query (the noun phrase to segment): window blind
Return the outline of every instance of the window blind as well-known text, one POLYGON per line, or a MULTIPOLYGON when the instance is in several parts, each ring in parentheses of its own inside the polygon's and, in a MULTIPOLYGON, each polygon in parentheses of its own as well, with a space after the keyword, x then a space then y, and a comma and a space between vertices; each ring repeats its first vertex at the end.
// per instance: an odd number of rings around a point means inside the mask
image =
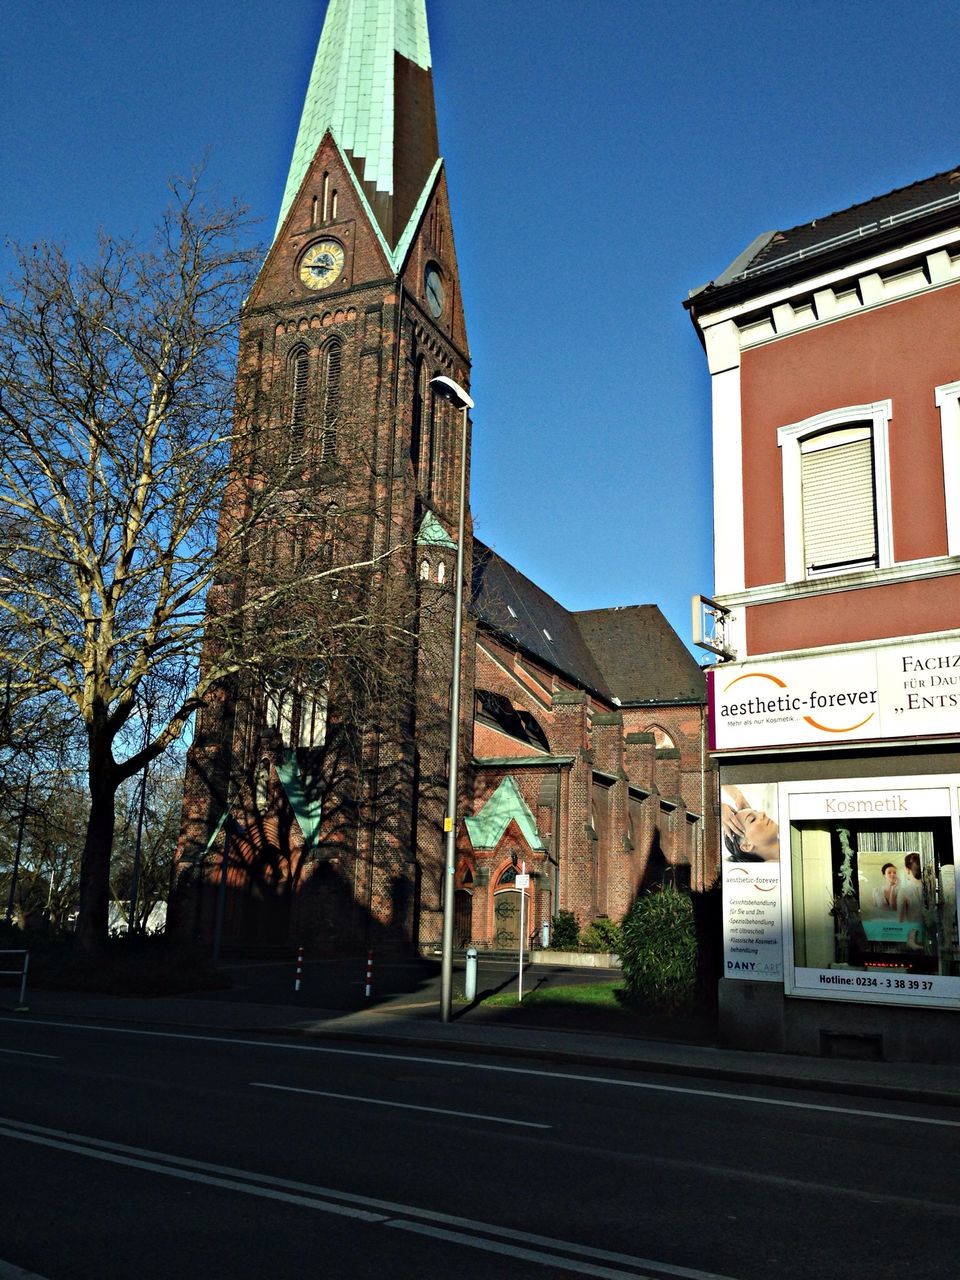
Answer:
POLYGON ((805 564, 808 572, 821 572, 877 563, 877 543, 872 448, 869 427, 847 428, 810 439, 801 445, 802 510, 805 564))

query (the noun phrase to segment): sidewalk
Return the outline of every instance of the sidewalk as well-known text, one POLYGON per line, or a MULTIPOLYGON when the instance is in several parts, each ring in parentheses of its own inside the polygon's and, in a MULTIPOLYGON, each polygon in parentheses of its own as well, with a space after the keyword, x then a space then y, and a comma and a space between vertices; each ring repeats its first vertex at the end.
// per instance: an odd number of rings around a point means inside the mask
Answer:
POLYGON ((776 1086, 874 1098, 960 1107, 960 1072, 948 1065, 895 1064, 728 1050, 713 1046, 643 1038, 642 1034, 586 1030, 565 1013, 555 1015, 557 1025, 524 1025, 511 1010, 456 1006, 451 1023, 440 1023, 437 1001, 427 992, 406 993, 388 998, 368 1009, 346 1012, 286 1004, 238 1003, 206 996, 130 998, 35 990, 28 997, 29 1012, 15 1015, 26 1019, 115 1023, 133 1029, 221 1033, 237 1036, 294 1036, 327 1042, 381 1044, 423 1050, 482 1054, 551 1062, 558 1065, 663 1073, 752 1085, 776 1086))

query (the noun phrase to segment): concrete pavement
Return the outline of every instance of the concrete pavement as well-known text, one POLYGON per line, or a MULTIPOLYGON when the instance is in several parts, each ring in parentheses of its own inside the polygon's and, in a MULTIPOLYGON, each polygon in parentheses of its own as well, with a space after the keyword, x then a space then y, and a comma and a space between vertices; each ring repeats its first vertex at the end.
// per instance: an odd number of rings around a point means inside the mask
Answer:
POLYGON ((709 1043, 689 1043, 645 1036, 641 1025, 629 1032, 585 1028, 565 1009, 549 1014, 551 1025, 523 1023, 514 1009, 456 1006, 451 1023, 441 1023, 432 984, 425 989, 395 993, 366 1008, 343 1011, 300 1004, 230 1000, 214 994, 150 998, 120 997, 40 990, 29 992, 27 1012, 8 1016, 65 1021, 95 1021, 157 1031, 239 1035, 299 1036, 332 1042, 379 1044, 422 1050, 473 1053, 543 1060, 562 1065, 672 1074, 746 1084, 795 1088, 936 1105, 960 1106, 960 1072, 950 1065, 897 1064, 728 1050, 709 1043))

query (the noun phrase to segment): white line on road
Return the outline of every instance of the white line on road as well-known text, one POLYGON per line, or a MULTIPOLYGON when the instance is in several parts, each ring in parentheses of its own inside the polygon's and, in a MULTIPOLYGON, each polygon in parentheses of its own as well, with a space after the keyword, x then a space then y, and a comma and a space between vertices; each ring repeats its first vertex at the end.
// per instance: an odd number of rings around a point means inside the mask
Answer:
POLYGON ((615 1280, 654 1280, 649 1273, 683 1280, 732 1280, 727 1276, 636 1257, 429 1210, 162 1153, 0 1117, 0 1136, 124 1166, 351 1218, 375 1225, 423 1233, 469 1247, 506 1254, 542 1265, 615 1280), (615 1268, 597 1267, 585 1259, 623 1264, 615 1268))
MULTIPOLYGON (((960 1121, 912 1115, 900 1110, 894 1115, 886 1111, 803 1102, 728 1091, 671 1085, 562 1071, 518 1067, 388 1051, 351 1049, 312 1044, 284 1043, 273 1040, 195 1034, 30 1019, 29 1026, 47 1026, 122 1035, 216 1044, 335 1056, 365 1058, 451 1067, 462 1070, 527 1076, 555 1081, 564 1080, 651 1092, 666 1093, 806 1111, 861 1117, 896 1124, 911 1123, 937 1127, 960 1128, 960 1121)), ((785 1081, 775 1087, 788 1089, 794 1086, 785 1081)), ((470 1048, 483 1052, 482 1047, 472 1044, 470 1048)))
MULTIPOLYGON (((0 1048, 0 1053, 8 1054, 16 1056, 25 1056, 33 1058, 38 1058, 55 1060, 59 1060, 59 1055, 34 1052, 11 1050, 13 1049, 0 1048)), ((2 1273, 0 1273, 0 1280, 2 1280, 2 1273)))
POLYGON ((330 1098, 367 1104, 423 1112, 500 1124, 534 1128, 544 1130, 553 1128, 551 1124, 522 1121, 503 1117, 392 1101, 376 1098, 345 1094, 321 1090, 280 1085, 261 1082, 250 1082, 252 1087, 330 1098))
POLYGON ((44 1278, 31 1272, 22 1269, 12 1264, 0 1261, 0 1280, 44 1280, 44 1278))

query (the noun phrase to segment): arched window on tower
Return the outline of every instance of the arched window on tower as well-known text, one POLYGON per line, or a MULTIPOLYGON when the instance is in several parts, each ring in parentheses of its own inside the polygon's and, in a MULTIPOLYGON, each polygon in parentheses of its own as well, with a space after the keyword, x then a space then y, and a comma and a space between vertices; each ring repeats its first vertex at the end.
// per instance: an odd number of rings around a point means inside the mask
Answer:
POLYGON ((334 340, 326 347, 324 355, 324 387, 323 428, 321 446, 321 461, 331 461, 336 457, 338 420, 340 415, 341 394, 342 345, 338 340, 334 340))
POLYGON ((303 445, 306 425, 309 378, 309 354, 305 348, 299 346, 290 356, 288 367, 288 387, 291 452, 299 451, 303 445))
POLYGON ((429 396, 429 406, 426 445, 426 481, 424 489, 428 497, 433 495, 436 471, 436 465, 438 450, 438 398, 431 388, 429 396))
POLYGON ((410 454, 415 476, 419 474, 421 459, 424 397, 427 373, 424 358, 419 356, 416 365, 412 414, 410 454))
POLYGON ((330 503, 323 514, 322 527, 322 541, 319 551, 321 563, 329 565, 334 564, 337 537, 339 508, 336 503, 330 503))

